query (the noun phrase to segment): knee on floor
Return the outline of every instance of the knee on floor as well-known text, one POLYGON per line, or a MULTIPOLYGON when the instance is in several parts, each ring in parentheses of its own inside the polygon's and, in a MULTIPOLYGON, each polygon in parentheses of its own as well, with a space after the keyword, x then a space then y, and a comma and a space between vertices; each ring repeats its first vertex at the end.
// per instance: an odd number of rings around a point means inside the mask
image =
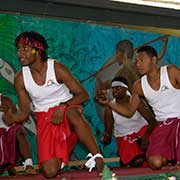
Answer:
POLYGON ((149 163, 149 165, 152 169, 157 170, 162 168, 163 164, 163 158, 159 156, 155 157, 150 157, 148 161, 149 163))
POLYGON ((42 174, 47 178, 50 179, 51 178, 55 178, 58 174, 58 169, 53 167, 49 168, 44 167, 44 168, 41 169, 42 174))

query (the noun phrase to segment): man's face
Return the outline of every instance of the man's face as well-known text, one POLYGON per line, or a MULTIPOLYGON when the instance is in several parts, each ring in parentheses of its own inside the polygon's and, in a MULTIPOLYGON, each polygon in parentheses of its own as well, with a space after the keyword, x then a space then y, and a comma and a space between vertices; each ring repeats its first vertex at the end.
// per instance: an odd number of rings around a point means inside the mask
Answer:
POLYGON ((33 54, 36 54, 32 52, 34 52, 34 49, 31 44, 29 44, 19 43, 17 49, 18 50, 17 53, 20 61, 23 66, 29 65, 30 64, 34 61, 35 55, 33 54))
POLYGON ((137 69, 140 75, 143 75, 148 73, 148 71, 149 73, 151 69, 153 64, 152 62, 152 58, 150 58, 146 52, 140 52, 136 54, 135 62, 136 66, 137 69))
POLYGON ((127 89, 124 87, 118 86, 114 86, 116 87, 112 87, 112 91, 113 97, 117 99, 120 98, 120 99, 124 97, 126 94, 127 89))

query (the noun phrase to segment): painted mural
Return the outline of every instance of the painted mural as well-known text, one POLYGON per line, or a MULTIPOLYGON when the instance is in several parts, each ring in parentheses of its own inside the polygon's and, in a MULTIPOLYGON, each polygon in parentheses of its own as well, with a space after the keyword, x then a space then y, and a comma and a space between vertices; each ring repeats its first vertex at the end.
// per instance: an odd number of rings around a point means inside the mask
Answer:
MULTIPOLYGON (((91 127, 96 138, 98 144, 105 157, 115 157, 116 156, 115 140, 113 139, 111 145, 105 146, 100 143, 100 139, 103 133, 103 124, 101 119, 96 111, 94 100, 94 91, 96 80, 94 77, 90 78, 85 81, 83 81, 85 79, 100 69, 106 61, 114 55, 116 43, 121 40, 127 39, 133 42, 134 47, 138 47, 145 43, 164 35, 155 33, 132 30, 119 27, 110 26, 97 24, 93 24, 82 22, 37 17, 29 16, 24 16, 5 14, 0 14, 0 92, 11 97, 15 104, 18 104, 15 90, 13 86, 13 79, 16 72, 21 69, 20 63, 19 63, 14 45, 14 39, 20 32, 33 30, 42 34, 46 39, 49 45, 48 53, 50 57, 56 59, 67 66, 72 72, 77 79, 83 82, 83 85, 89 93, 90 97, 89 101, 84 104, 84 110, 85 116, 91 127)), ((166 52, 163 58, 163 63, 168 64, 175 64, 180 67, 179 56, 180 58, 180 38, 178 37, 170 36, 166 52)), ((34 163, 37 163, 36 134, 34 118, 32 114, 25 126, 28 129, 27 134, 33 149, 33 159, 34 163)), ((87 152, 79 143, 75 148, 71 157, 71 159, 84 159, 87 153, 87 152)), ((157 41, 150 45, 154 46, 159 52, 162 46, 162 41, 157 41)))

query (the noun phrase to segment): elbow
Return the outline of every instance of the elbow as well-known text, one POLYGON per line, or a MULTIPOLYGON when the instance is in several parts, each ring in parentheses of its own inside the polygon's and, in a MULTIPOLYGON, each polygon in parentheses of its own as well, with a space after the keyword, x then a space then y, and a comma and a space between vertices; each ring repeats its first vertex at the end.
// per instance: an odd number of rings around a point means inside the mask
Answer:
POLYGON ((77 94, 77 97, 79 97, 80 103, 87 102, 85 101, 89 100, 89 93, 88 95, 87 91, 83 90, 85 91, 81 91, 81 92, 77 94))
POLYGON ((84 95, 84 101, 90 100, 89 99, 89 95, 86 91, 84 95))

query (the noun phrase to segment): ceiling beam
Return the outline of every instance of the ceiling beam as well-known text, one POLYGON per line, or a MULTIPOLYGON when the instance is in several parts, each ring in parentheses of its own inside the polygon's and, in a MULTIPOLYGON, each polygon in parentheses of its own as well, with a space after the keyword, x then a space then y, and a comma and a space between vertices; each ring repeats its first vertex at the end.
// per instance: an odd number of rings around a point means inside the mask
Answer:
POLYGON ((5 13, 14 13, 20 15, 29 15, 45 17, 65 18, 86 21, 92 21, 102 23, 125 24, 130 25, 141 26, 145 26, 165 28, 180 29, 180 11, 170 9, 150 7, 130 4, 124 3, 113 2, 106 0, 88 0, 84 1, 80 0, 29 0, 5 0, 0 2, 0 12, 5 13))

